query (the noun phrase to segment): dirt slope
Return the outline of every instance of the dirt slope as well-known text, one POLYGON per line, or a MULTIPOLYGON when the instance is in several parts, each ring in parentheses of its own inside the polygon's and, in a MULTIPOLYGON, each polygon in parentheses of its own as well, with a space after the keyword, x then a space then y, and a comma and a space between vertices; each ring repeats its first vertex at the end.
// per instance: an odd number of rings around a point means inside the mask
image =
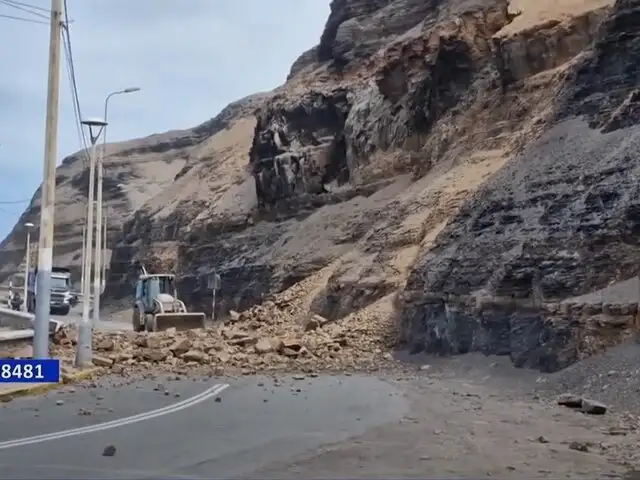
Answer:
MULTIPOLYGON (((274 91, 231 106, 212 121, 191 131, 139 140, 137 149, 114 144, 108 162, 120 162, 121 175, 110 180, 126 185, 109 202, 119 216, 110 237, 113 254, 107 294, 112 305, 130 296, 136 261, 180 273, 182 294, 193 309, 210 309, 211 295, 205 280, 214 269, 223 276, 216 309, 223 318, 231 309, 243 310, 325 268, 326 280, 306 299, 310 310, 333 320, 388 297, 405 342, 415 350, 458 354, 473 350, 510 355, 517 364, 554 370, 600 348, 598 341, 610 318, 633 319, 633 301, 615 310, 608 303, 562 302, 638 274, 634 236, 637 189, 634 182, 635 108, 636 1, 567 0, 509 3, 503 0, 335 0, 319 44, 296 60, 285 84, 274 91)), ((57 213, 58 237, 56 256, 79 254, 79 224, 71 209, 82 192, 65 181, 59 183, 58 198, 70 205, 57 213)), ((18 230, 2 243, 4 275, 20 262, 18 230)), ((606 338, 615 344, 628 334, 631 327, 625 323, 606 338)), ((73 156, 59 172, 83 172, 73 156)), ((28 215, 37 215, 37 193, 28 215)))
MULTIPOLYGON (((106 145, 104 196, 106 207, 105 213, 108 231, 108 248, 113 247, 120 239, 123 224, 150 199, 162 200, 167 192, 174 192, 172 185, 196 163, 213 153, 206 145, 207 140, 221 130, 225 130, 231 121, 246 116, 248 124, 256 101, 260 101, 261 95, 255 95, 231 104, 215 118, 189 130, 168 132, 130 141, 106 145)), ((89 174, 86 152, 82 151, 65 158, 57 170, 56 182, 55 241, 54 261, 62 265, 71 265, 79 281, 83 221, 85 214, 89 174)), ((12 231, 0 244, 0 281, 4 281, 17 272, 18 283, 22 281, 19 267, 24 262, 25 233, 21 225, 30 221, 39 227, 40 192, 39 188, 35 193, 30 204, 12 231)), ((32 266, 37 258, 37 241, 38 235, 37 230, 32 236, 32 266)), ((231 136, 222 148, 232 147, 234 140, 231 136)), ((251 136, 252 126, 245 127, 244 135, 251 136)), ((179 195, 192 196, 192 190, 185 189, 179 195)), ((228 175, 224 164, 220 175, 228 175)))

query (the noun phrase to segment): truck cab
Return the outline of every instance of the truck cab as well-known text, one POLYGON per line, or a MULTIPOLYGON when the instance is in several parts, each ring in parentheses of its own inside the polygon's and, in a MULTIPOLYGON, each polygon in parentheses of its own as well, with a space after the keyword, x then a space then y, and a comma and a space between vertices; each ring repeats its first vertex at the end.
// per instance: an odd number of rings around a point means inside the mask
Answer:
MULTIPOLYGON (((50 312, 52 314, 66 315, 70 312, 71 306, 71 301, 73 296, 71 292, 71 273, 69 269, 64 267, 53 267, 51 275, 50 312)), ((36 280, 38 271, 37 268, 30 271, 28 277, 28 290, 27 307, 29 312, 34 313, 36 308, 37 284, 36 280)))

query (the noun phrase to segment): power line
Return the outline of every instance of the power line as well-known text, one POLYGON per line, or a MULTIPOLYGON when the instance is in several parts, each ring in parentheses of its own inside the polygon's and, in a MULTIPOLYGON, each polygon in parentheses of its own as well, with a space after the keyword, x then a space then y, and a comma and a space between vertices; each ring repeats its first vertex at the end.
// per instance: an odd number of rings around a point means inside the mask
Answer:
POLYGON ((50 9, 34 5, 16 0, 3 0, 2 4, 3 3, 8 3, 32 9, 41 11, 50 14, 50 9))
POLYGON ((5 209, 1 207, 0 208, 0 212, 6 214, 16 216, 20 216, 20 214, 19 213, 10 211, 5 209))
POLYGON ((34 6, 27 7, 26 4, 22 4, 19 2, 15 2, 11 0, 0 0, 0 4, 2 4, 15 9, 31 14, 49 21, 50 16, 32 10, 34 6))
POLYGON ((83 153, 83 162, 86 167, 88 164, 88 143, 81 124, 82 118, 73 58, 72 46, 71 42, 67 4, 65 0, 64 5, 65 22, 62 31, 62 37, 66 60, 66 68, 71 90, 72 100, 76 126, 78 137, 81 144, 84 148, 83 153))
POLYGON ((45 25, 49 25, 49 23, 47 22, 31 19, 22 17, 3 14, 0 14, 0 18, 3 18, 13 20, 26 22, 31 23, 41 24, 45 25))
POLYGON ((0 205, 20 204, 30 202, 30 199, 24 199, 26 200, 10 201, 0 201, 0 205))
POLYGON ((63 30, 63 44, 65 52, 66 62, 65 64, 72 97, 72 102, 74 114, 77 133, 80 144, 86 149, 87 145, 85 136, 81 126, 81 112, 73 68, 71 60, 70 49, 68 39, 63 30))

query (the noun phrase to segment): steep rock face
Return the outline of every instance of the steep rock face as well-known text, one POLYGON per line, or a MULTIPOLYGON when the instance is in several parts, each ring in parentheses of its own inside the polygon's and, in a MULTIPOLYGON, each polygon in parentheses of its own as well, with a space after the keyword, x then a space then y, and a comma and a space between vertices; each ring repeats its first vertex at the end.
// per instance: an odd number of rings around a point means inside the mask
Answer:
POLYGON ((285 98, 283 102, 272 101, 259 113, 250 156, 250 162, 255 181, 257 198, 260 206, 267 204, 273 204, 280 200, 298 196, 318 194, 326 191, 324 185, 339 177, 344 184, 348 179, 348 170, 339 162, 345 157, 344 142, 341 137, 349 107, 346 91, 337 90, 328 95, 312 91, 297 99, 294 105, 287 104, 285 98))
POLYGON ((637 1, 616 1, 614 10, 606 19, 593 46, 584 60, 576 70, 564 96, 564 101, 559 113, 559 118, 566 118, 571 116, 586 115, 592 128, 599 128, 607 132, 638 124, 638 81, 640 74, 636 61, 637 55, 640 50, 640 14, 637 1))
MULTIPOLYGON (((349 66, 343 81, 318 84, 316 88, 293 96, 288 88, 272 97, 259 114, 250 161, 256 178, 258 200, 266 204, 274 204, 279 200, 304 194, 325 192, 333 186, 369 184, 376 180, 393 178, 393 174, 411 171, 413 165, 410 158, 404 158, 404 164, 371 165, 372 157, 379 151, 385 152, 401 147, 408 151, 421 149, 424 140, 421 136, 429 134, 435 123, 452 108, 469 96, 469 89, 474 81, 492 82, 490 76, 495 74, 491 37, 510 21, 506 2, 494 2, 484 7, 466 11, 459 6, 462 16, 448 16, 438 22, 440 13, 436 3, 425 6, 423 2, 399 1, 386 6, 394 11, 398 25, 389 30, 389 37, 402 31, 407 34, 398 40, 378 39, 384 46, 374 55, 368 55, 364 65, 349 66), (353 70, 360 75, 351 79, 353 70), (425 10, 416 10, 418 4, 425 10)), ((339 4, 348 12, 359 12, 358 7, 369 7, 361 15, 371 24, 370 13, 376 2, 335 2, 332 16, 350 18, 348 13, 340 14, 339 4)), ((420 157, 429 156, 429 152, 417 152, 420 157)), ((333 21, 330 17, 327 28, 331 27, 333 21)))
POLYGON ((286 80, 290 80, 299 73, 307 68, 316 64, 318 55, 318 46, 314 46, 314 47, 302 53, 291 66, 289 74, 286 80))
MULTIPOLYGON (((152 264, 164 261, 182 274, 183 289, 194 307, 207 310, 211 299, 205 288, 206 275, 214 269, 223 275, 223 288, 217 304, 223 314, 229 308, 242 308, 334 261, 339 263, 326 292, 321 292, 313 307, 335 316, 362 306, 401 285, 416 244, 420 242, 421 217, 441 200, 450 201, 449 191, 440 196, 438 188, 445 188, 445 182, 432 191, 420 185, 400 199, 396 198, 412 181, 406 174, 421 169, 421 134, 427 134, 431 127, 465 92, 471 77, 492 64, 490 37, 509 21, 504 1, 468 11, 462 23, 450 16, 439 22, 439 10, 420 16, 413 2, 399 1, 390 5, 399 23, 394 36, 422 22, 421 26, 380 50, 375 56, 342 70, 347 79, 327 73, 333 64, 313 63, 265 100, 257 115, 248 156, 240 149, 230 155, 246 163, 247 171, 238 172, 238 186, 230 186, 223 197, 245 199, 226 209, 224 201, 201 203, 189 213, 186 204, 166 215, 146 205, 125 228, 127 232, 111 269, 121 277, 113 277, 111 284, 127 285, 113 296, 130 295, 132 266, 137 258, 152 264), (400 76, 388 82, 391 63, 400 76), (423 209, 409 205, 422 196, 423 209), (337 301, 352 294, 357 301, 337 301), (207 215, 199 221, 196 211, 207 215), (456 41, 460 35, 470 43, 456 41)), ((480 169, 498 164, 492 159, 479 158, 480 169)), ((437 225, 443 220, 443 211, 427 217, 437 225)), ((460 195, 444 209, 448 211, 463 197, 453 188, 453 195, 460 195)), ((479 181, 480 177, 469 179, 468 187, 479 181)), ((219 138, 232 134, 222 131, 219 138)))
MULTIPOLYGON (((638 2, 619 1, 602 25, 591 49, 584 53, 568 76, 553 113, 556 121, 540 139, 532 143, 479 190, 461 209, 458 215, 442 232, 433 248, 422 253, 407 285, 407 304, 404 317, 405 335, 415 348, 439 352, 464 352, 477 349, 493 353, 483 340, 499 324, 504 336, 512 342, 526 343, 525 354, 509 347, 501 351, 519 361, 550 369, 562 368, 580 357, 584 317, 565 315, 564 331, 542 309, 543 305, 582 295, 618 280, 624 280, 640 274, 640 260, 637 237, 640 190, 635 179, 640 173, 634 159, 640 146, 640 132, 634 107, 638 74, 634 63, 638 42, 638 2), (478 306, 486 298, 500 299, 511 306, 512 315, 499 317, 478 306), (521 330, 522 318, 519 308, 525 307, 535 310, 534 319, 525 323, 529 332, 521 330), (434 300, 428 304, 420 299, 427 293, 434 300)), ((637 307, 640 290, 631 293, 637 307)), ((607 303, 607 297, 596 299, 592 303, 607 303)))
MULTIPOLYGON (((211 298, 206 288, 206 276, 214 270, 223 275, 223 285, 217 305, 222 315, 230 308, 241 309, 329 264, 336 267, 310 308, 334 319, 402 287, 407 272, 421 248, 426 251, 463 200, 542 130, 554 113, 555 100, 572 62, 592 41, 605 12, 601 3, 572 16, 570 8, 558 22, 511 12, 506 2, 417 2, 398 0, 391 2, 335 2, 319 46, 306 53, 292 67, 289 82, 266 98, 256 114, 251 137, 233 152, 216 151, 208 166, 237 161, 236 180, 220 186, 209 202, 187 200, 178 207, 160 209, 146 205, 125 228, 125 236, 113 267, 112 285, 126 286, 114 296, 129 295, 132 265, 138 260, 179 271, 183 280, 182 289, 194 308, 208 309, 211 298), (358 41, 348 40, 348 33, 358 31, 358 41)), ((190 184, 208 182, 201 174, 174 186, 177 193, 190 184)), ((236 134, 233 127, 217 135, 218 141, 236 134)))

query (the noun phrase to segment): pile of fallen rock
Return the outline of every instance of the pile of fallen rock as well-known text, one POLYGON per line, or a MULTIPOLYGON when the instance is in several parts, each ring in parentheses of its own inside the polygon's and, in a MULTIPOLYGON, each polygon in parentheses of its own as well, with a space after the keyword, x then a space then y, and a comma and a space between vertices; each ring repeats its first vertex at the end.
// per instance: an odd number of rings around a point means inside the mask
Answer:
MULTIPOLYGON (((231 312, 229 322, 208 328, 182 331, 171 328, 165 331, 152 333, 118 332, 95 332, 93 345, 94 353, 93 364, 124 375, 146 369, 184 374, 190 372, 213 375, 232 374, 250 374, 262 372, 374 371, 394 365, 390 351, 395 337, 389 330, 389 324, 359 312, 334 323, 319 315, 305 314, 296 300, 296 287, 244 312, 231 312)), ((53 354, 63 359, 73 357, 78 333, 72 327, 65 327, 55 335, 53 354)))

